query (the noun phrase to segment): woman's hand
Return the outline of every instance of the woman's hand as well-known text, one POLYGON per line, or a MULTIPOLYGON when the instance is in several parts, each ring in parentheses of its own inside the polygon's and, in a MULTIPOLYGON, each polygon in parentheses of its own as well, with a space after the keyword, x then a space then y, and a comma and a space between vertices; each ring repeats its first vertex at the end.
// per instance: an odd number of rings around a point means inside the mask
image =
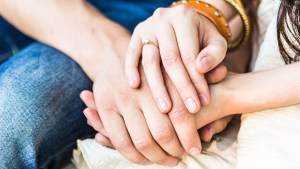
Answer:
POLYGON ((232 105, 232 100, 230 90, 228 90, 228 85, 226 84, 229 79, 235 74, 231 73, 226 77, 227 78, 219 83, 217 83, 209 86, 211 94, 211 102, 209 105, 202 108, 201 111, 196 114, 197 128, 201 128, 201 136, 203 136, 206 141, 210 140, 213 135, 211 134, 213 133, 217 133, 226 128, 227 125, 230 121, 235 113, 232 111, 233 103, 232 105), (211 128, 213 124, 214 128, 211 128))
POLYGON ((132 88, 136 88, 140 86, 141 79, 139 74, 138 67, 141 58, 142 63, 150 89, 157 106, 161 112, 169 112, 172 106, 171 100, 165 84, 165 80, 162 74, 162 68, 166 71, 168 75, 171 79, 180 95, 181 98, 189 112, 194 113, 199 112, 201 104, 208 105, 210 97, 206 81, 203 74, 211 70, 222 62, 226 54, 227 48, 226 40, 222 37, 214 25, 207 19, 196 12, 192 9, 183 5, 179 5, 171 8, 158 8, 151 17, 137 26, 132 36, 126 58, 126 65, 125 69, 129 84, 132 88), (158 45, 142 45, 147 39, 158 45), (159 65, 162 61, 163 68, 159 65))

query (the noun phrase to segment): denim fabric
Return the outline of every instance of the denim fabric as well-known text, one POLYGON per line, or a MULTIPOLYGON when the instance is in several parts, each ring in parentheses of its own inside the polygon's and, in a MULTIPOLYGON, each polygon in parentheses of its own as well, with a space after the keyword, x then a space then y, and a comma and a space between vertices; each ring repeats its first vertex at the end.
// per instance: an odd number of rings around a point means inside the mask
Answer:
POLYGON ((121 0, 90 0, 90 2, 96 6, 99 9, 109 18, 117 22, 127 28, 128 30, 133 31, 134 27, 139 23, 144 20, 151 15, 156 8, 161 7, 166 7, 171 5, 174 0, 121 0))
POLYGON ((84 106, 79 97, 80 92, 85 89, 91 89, 92 83, 86 76, 79 66, 68 57, 56 50, 40 43, 34 43, 16 55, 0 66, 0 133, 0 168, 55 168, 71 157, 71 151, 75 146, 75 140, 79 138, 84 138, 93 136, 94 132, 91 128, 87 126, 85 117, 82 112, 84 106))
MULTIPOLYGON (((0 129, 0 169, 7 169, 58 168, 70 159, 73 150, 76 146, 76 140, 94 136, 95 131, 86 124, 86 119, 83 114, 84 105, 79 98, 79 94, 82 90, 87 89, 91 90, 92 83, 81 69, 78 64, 59 51, 41 43, 35 42, 18 31, 2 19, 0 17, 0 129)), ((124 26, 128 29, 132 31, 137 24, 150 16, 157 7, 170 5, 171 1, 147 0, 116 0, 112 1, 96 0, 89 1, 100 10, 108 17, 124 26)))

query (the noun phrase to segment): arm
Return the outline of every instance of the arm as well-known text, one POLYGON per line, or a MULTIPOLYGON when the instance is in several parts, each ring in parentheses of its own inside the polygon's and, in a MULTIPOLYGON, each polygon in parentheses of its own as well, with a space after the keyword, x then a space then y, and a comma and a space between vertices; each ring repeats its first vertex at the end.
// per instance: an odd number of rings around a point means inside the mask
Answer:
MULTIPOLYGON (((99 66, 103 59, 107 55, 106 50, 116 48, 115 46, 124 46, 121 52, 125 52, 130 38, 130 33, 119 25, 111 21, 105 17, 84 0, 68 1, 70 0, 45 0, 41 1, 37 0, 0 0, 0 9, 1 15, 16 27, 29 36, 58 49, 65 53, 78 63, 93 81, 95 77, 95 72, 94 68, 99 66), (118 38, 118 41, 114 40, 118 38)), ((121 50, 120 48, 115 50, 121 50)))
POLYGON ((117 24, 109 20, 86 2, 82 0, 68 1, 70 0, 30 0, 26 1, 18 0, 0 0, 0 10, 2 15, 12 24, 28 35, 34 38, 58 49, 65 53, 78 63, 94 82, 93 87, 96 105, 107 134, 115 148, 130 161, 141 164, 148 164, 152 162, 167 165, 175 165, 179 161, 175 156, 181 155, 184 151, 173 129, 171 122, 165 114, 158 113, 153 103, 146 84, 140 91, 133 91, 125 85, 124 76, 124 57, 122 57, 125 53, 131 36, 129 32, 117 24), (161 147, 167 147, 166 151, 161 147))
POLYGON ((245 113, 249 113, 262 110, 294 105, 300 103, 300 80, 299 76, 300 70, 300 63, 296 63, 284 66, 265 71, 255 72, 244 74, 237 74, 229 75, 226 80, 215 85, 209 86, 212 94, 212 103, 208 106, 202 109, 197 115, 197 126, 200 128, 216 120, 229 115, 245 113))
POLYGON ((231 114, 246 113, 253 112, 266 109, 288 106, 300 103, 300 80, 299 76, 300 72, 300 63, 296 63, 284 66, 270 70, 259 72, 250 73, 248 74, 234 75, 227 80, 224 84, 225 89, 227 90, 229 95, 228 98, 232 98, 230 105, 236 105, 229 108, 227 112, 231 114))

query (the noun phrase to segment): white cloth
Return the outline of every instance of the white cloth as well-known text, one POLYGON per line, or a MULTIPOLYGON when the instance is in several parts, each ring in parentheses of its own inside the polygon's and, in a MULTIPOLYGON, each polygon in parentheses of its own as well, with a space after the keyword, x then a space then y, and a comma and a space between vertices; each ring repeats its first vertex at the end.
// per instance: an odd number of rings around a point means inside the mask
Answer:
MULTIPOLYGON (((202 154, 194 157, 188 156, 184 158, 180 164, 172 169, 243 169, 282 169, 286 168, 289 169, 300 168, 300 163, 298 159, 298 154, 300 154, 300 137, 297 133, 300 129, 300 105, 274 109, 257 112, 242 115, 241 120, 241 127, 239 127, 240 122, 235 119, 233 121, 226 130, 226 131, 215 137, 211 143, 203 145, 203 150, 202 154)), ((276 27, 276 21, 279 1, 273 0, 262 0, 258 12, 258 19, 260 31, 259 38, 255 47, 258 52, 258 57, 252 57, 257 59, 254 67, 254 71, 260 71, 284 65, 277 46, 276 27)), ((73 163, 80 169, 168 169, 171 168, 157 165, 143 166, 132 164, 116 151, 102 146, 91 139, 78 141, 78 149, 73 152, 73 163)))

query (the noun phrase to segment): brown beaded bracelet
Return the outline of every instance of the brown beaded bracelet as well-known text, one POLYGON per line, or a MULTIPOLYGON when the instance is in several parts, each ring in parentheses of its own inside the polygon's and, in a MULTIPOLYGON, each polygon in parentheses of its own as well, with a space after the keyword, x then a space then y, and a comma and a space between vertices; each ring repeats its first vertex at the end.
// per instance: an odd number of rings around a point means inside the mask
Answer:
POLYGON ((213 6, 205 2, 203 2, 199 0, 180 0, 182 1, 175 2, 170 6, 173 7, 179 5, 185 5, 193 9, 197 12, 209 19, 216 27, 222 36, 224 37, 228 44, 228 47, 231 47, 231 38, 232 34, 227 21, 223 14, 222 14, 220 10, 219 10, 213 6))

